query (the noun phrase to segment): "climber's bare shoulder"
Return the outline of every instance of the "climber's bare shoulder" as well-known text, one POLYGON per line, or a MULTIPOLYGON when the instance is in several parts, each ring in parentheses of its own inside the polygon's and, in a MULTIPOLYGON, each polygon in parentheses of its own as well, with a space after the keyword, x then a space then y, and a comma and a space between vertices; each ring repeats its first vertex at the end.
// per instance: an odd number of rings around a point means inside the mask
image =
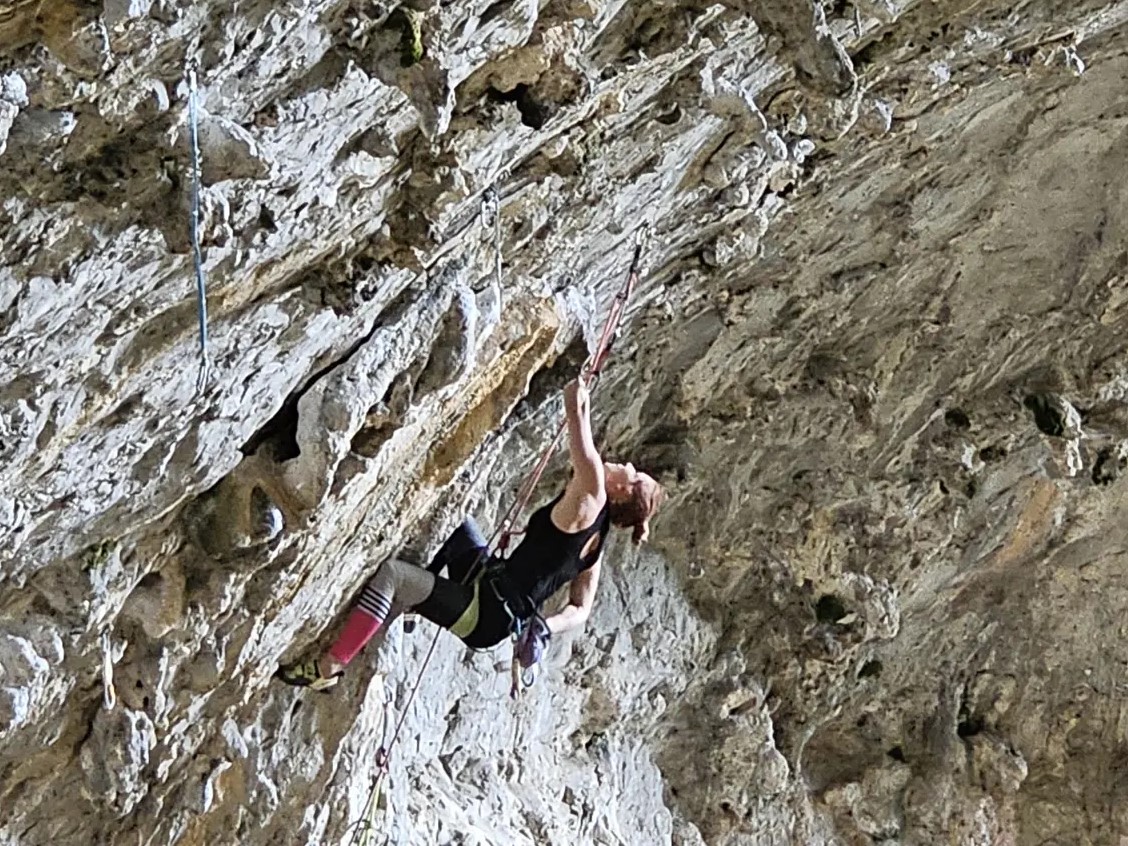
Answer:
POLYGON ((561 498, 551 512, 552 523, 561 531, 571 533, 583 531, 593 525, 598 518, 606 502, 606 496, 601 477, 599 486, 595 488, 583 481, 579 474, 574 474, 561 498))

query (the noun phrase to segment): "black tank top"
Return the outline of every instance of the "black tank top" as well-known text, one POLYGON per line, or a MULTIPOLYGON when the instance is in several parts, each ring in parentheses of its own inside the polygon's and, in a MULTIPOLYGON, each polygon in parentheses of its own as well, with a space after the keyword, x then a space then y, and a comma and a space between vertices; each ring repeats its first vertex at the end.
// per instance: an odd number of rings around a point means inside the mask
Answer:
POLYGON ((544 601, 564 585, 595 564, 602 550, 610 524, 609 506, 605 504, 598 517, 589 528, 573 533, 564 532, 555 526, 551 519, 551 510, 563 497, 563 492, 549 503, 533 513, 528 522, 524 538, 505 562, 505 572, 512 583, 538 610, 544 601), (586 557, 581 558, 581 552, 595 534, 601 535, 595 547, 586 557))

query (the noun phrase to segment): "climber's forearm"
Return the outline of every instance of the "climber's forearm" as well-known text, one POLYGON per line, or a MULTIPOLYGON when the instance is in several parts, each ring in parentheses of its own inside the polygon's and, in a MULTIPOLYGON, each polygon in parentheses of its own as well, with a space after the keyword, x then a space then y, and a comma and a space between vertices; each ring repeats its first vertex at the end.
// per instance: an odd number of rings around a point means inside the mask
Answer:
POLYGON ((568 604, 557 613, 544 619, 549 629, 554 635, 581 627, 587 621, 590 612, 586 608, 572 604, 568 604))
POLYGON ((569 603, 557 613, 545 620, 551 633, 555 634, 580 627, 587 621, 593 607, 601 572, 601 557, 579 575, 571 582, 569 589, 569 603))

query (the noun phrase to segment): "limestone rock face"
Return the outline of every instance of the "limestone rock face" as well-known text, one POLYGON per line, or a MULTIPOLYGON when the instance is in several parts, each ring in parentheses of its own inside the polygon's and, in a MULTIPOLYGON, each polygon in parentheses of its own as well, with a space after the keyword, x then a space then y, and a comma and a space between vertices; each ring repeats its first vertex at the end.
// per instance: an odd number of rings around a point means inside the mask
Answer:
MULTIPOLYGON (((359 833, 381 748, 399 727, 374 825, 393 844, 715 845, 1128 844, 1125 468, 1128 464, 1128 4, 1121 0, 808 0, 461 2, 14 1, 0 11, 0 845, 346 844, 359 833), (327 697, 272 682, 276 664, 326 645, 363 580, 390 554, 429 554, 467 512, 492 530, 560 420, 559 390, 591 352, 640 237, 644 274, 593 400, 600 448, 659 476, 671 494, 645 549, 611 543, 595 612, 583 631, 556 638, 537 684, 510 703, 507 647, 475 654, 444 632, 413 696, 435 629, 391 623, 327 697), (189 64, 198 68, 201 246, 208 293, 209 371, 201 383, 190 212, 189 64)), ((535 496, 544 502, 567 476, 558 455, 535 496)))

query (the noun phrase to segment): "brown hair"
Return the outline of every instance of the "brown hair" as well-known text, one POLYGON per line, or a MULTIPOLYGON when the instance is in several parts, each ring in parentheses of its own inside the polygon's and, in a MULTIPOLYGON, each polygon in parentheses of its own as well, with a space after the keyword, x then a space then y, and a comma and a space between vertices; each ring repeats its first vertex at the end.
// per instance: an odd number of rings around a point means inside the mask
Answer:
POLYGON ((608 502, 610 518, 613 525, 622 528, 633 528, 632 542, 637 545, 644 541, 649 533, 649 521, 654 515, 666 497, 665 491, 656 480, 637 479, 631 486, 630 494, 624 500, 608 502))

